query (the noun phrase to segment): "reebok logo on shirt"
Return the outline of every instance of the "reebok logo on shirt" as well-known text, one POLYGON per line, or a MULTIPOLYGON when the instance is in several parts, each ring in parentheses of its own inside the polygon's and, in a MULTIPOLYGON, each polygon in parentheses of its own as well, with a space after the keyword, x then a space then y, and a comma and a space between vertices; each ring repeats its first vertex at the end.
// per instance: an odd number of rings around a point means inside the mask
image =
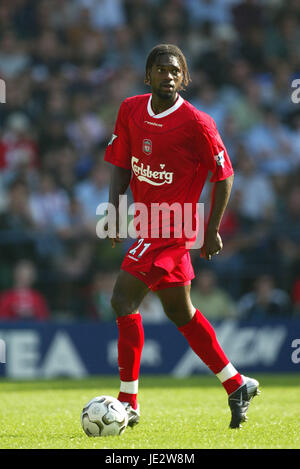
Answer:
POLYGON ((163 124, 161 124, 145 120, 144 122, 150 125, 156 126, 159 127, 163 127, 163 124))

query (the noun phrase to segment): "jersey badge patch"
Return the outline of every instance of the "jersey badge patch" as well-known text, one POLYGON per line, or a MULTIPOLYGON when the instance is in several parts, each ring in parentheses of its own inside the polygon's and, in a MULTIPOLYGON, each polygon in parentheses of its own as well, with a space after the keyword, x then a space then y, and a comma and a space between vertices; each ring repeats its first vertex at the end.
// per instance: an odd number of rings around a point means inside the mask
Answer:
POLYGON ((108 144, 109 145, 107 146, 112 145, 113 141, 117 138, 117 135, 113 134, 112 135, 112 136, 108 144))
POLYGON ((216 161, 217 165, 222 166, 223 169, 224 167, 225 160, 224 157, 224 150, 222 150, 218 155, 214 156, 214 157, 216 161))
POLYGON ((149 139, 144 139, 143 142, 143 151, 146 155, 150 155, 152 152, 152 141, 149 139))

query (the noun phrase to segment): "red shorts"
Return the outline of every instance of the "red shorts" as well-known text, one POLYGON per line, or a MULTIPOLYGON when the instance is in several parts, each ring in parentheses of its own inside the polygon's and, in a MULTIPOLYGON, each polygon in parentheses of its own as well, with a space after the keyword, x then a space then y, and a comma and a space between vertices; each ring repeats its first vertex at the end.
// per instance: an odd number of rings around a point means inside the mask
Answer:
POLYGON ((189 251, 185 246, 185 242, 172 239, 147 239, 139 238, 128 250, 122 263, 121 268, 141 280, 153 291, 170 287, 188 285, 195 276, 190 256, 189 251))

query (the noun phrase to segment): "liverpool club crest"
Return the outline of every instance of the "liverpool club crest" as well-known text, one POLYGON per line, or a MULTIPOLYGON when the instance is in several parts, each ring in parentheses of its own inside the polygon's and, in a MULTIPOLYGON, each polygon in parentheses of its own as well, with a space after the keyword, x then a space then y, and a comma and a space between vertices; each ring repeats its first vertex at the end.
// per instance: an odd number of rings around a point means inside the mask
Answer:
POLYGON ((152 141, 149 139, 144 139, 143 142, 143 151, 146 155, 150 155, 152 152, 152 141))

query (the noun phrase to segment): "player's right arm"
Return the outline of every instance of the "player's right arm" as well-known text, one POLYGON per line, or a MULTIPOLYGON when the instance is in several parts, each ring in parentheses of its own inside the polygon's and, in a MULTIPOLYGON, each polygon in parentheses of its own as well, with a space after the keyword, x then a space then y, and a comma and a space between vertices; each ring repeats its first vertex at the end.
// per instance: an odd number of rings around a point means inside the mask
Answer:
POLYGON ((119 237, 118 229, 119 225, 119 210, 118 212, 119 204, 119 196, 125 193, 129 185, 131 177, 131 170, 125 169, 117 166, 113 166, 111 174, 109 194, 109 203, 113 204, 116 210, 116 237, 110 239, 113 249, 117 243, 123 242, 119 237))
MULTIPOLYGON (((116 244, 122 242, 118 235, 119 221, 119 214, 118 210, 119 206, 119 196, 125 193, 129 185, 131 177, 131 155, 130 136, 128 126, 128 119, 129 115, 128 110, 128 105, 125 100, 121 105, 118 115, 113 136, 107 147, 104 160, 109 162, 113 165, 111 173, 109 196, 109 202, 115 207, 116 213, 116 237, 110 238, 113 249, 116 244)), ((111 224, 113 221, 109 220, 111 224)))

